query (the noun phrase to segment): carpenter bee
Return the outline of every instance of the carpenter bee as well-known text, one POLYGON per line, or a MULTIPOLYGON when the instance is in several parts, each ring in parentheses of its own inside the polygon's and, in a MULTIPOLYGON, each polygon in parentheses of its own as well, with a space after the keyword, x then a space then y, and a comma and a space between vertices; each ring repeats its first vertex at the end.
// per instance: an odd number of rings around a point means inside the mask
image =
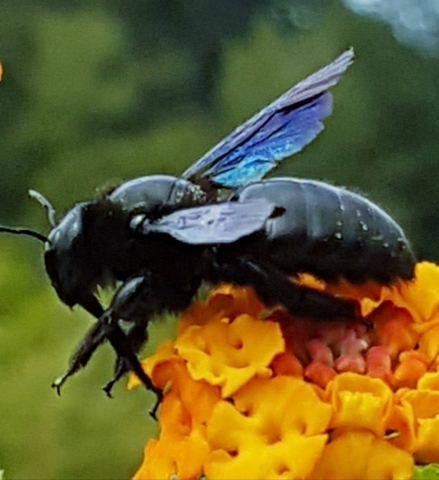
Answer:
POLYGON ((331 63, 296 85, 229 135, 179 177, 160 175, 142 177, 129 181, 91 201, 75 205, 60 221, 56 222, 54 209, 46 199, 35 191, 31 194, 48 209, 52 228, 47 238, 39 233, 24 229, 1 227, 4 232, 32 235, 45 243, 45 267, 50 280, 60 299, 71 308, 78 304, 98 319, 76 349, 65 374, 52 384, 59 390, 66 379, 86 365, 99 345, 106 341, 111 342, 117 356, 114 378, 103 387, 109 396, 115 382, 129 370, 134 371, 146 386, 160 395, 141 368, 137 355, 147 339, 147 327, 152 316, 165 312, 179 312, 187 307, 203 282, 214 284, 225 282, 252 288, 265 305, 283 307, 296 316, 325 320, 358 318, 357 306, 354 302, 334 297, 292 282, 291 278, 306 271, 328 282, 344 279, 354 284, 374 281, 384 285, 399 279, 406 280, 413 278, 415 259, 404 233, 397 223, 379 207, 358 194, 317 181, 292 178, 261 179, 282 160, 298 152, 323 130, 322 121, 332 113, 331 96, 328 90, 336 85, 353 61, 353 50, 348 50, 331 63), (96 288, 113 282, 121 282, 108 309, 104 310, 96 296, 96 288))

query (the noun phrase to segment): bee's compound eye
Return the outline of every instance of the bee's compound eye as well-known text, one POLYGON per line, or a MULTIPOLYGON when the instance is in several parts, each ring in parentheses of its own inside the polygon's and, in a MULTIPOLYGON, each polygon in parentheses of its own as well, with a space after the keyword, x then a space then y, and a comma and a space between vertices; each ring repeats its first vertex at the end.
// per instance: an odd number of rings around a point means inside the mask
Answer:
POLYGON ((68 251, 72 245, 82 234, 82 216, 84 205, 82 204, 78 204, 64 216, 56 227, 49 233, 48 241, 50 245, 49 249, 52 248, 58 251, 68 251))
POLYGON ((47 273, 53 284, 57 286, 59 282, 58 281, 58 275, 57 260, 56 253, 54 249, 49 247, 50 248, 46 248, 45 256, 44 257, 45 265, 47 273))

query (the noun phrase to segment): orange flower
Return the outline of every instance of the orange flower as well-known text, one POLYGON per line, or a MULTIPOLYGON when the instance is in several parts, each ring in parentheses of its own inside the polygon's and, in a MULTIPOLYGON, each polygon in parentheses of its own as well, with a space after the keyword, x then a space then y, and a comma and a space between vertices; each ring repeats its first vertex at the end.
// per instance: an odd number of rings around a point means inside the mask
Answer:
POLYGON ((343 432, 335 437, 325 448, 311 478, 332 480, 345 479, 355 480, 398 479, 412 479, 414 463, 410 454, 391 445, 382 439, 378 438, 368 431, 353 430, 343 432))
MULTIPOLYGON (((198 429, 191 429, 179 432, 177 427, 174 432, 162 431, 160 439, 149 442, 145 448, 144 453, 145 460, 134 476, 134 480, 139 480, 147 478, 152 479, 162 479, 169 478, 175 474, 181 479, 197 478, 198 474, 201 470, 205 458, 209 452, 209 447, 207 443, 203 432, 198 429)), ((161 413, 164 419, 163 424, 168 425, 175 421, 176 425, 181 426, 185 413, 184 408, 175 394, 169 393, 162 402, 161 413)))
POLYGON ((406 309, 398 308, 389 301, 386 301, 369 316, 369 320, 373 322, 374 326, 373 339, 374 343, 386 346, 393 360, 400 352, 414 348, 418 341, 419 335, 413 327, 413 319, 410 314, 406 309))
POLYGON ((415 274, 415 279, 409 283, 398 282, 395 287, 387 289, 382 289, 386 296, 396 306, 408 310, 411 316, 416 323, 422 323, 430 321, 435 316, 437 316, 439 307, 439 290, 437 287, 439 280, 439 268, 434 264, 427 262, 422 262, 416 265, 415 274))
POLYGON ((409 350, 411 351, 402 352, 399 357, 399 365, 395 368, 394 377, 394 384, 398 387, 404 387, 415 388, 418 380, 427 370, 428 366, 428 356, 417 350, 409 350))
POLYGON ((416 447, 415 426, 415 422, 412 408, 406 403, 402 405, 395 404, 386 423, 386 439, 388 443, 407 452, 412 454, 416 447))
POLYGON ((204 466, 204 471, 208 478, 234 479, 245 478, 256 478, 261 479, 282 477, 287 478, 303 478, 309 475, 315 463, 320 456, 327 440, 326 430, 332 413, 330 406, 319 399, 311 386, 299 379, 280 376, 272 379, 254 379, 239 391, 234 398, 234 405, 225 401, 220 402, 215 408, 207 426, 207 435, 211 448, 211 453, 208 457, 204 466))
MULTIPOLYGON (((329 294, 357 301, 367 321, 339 322, 319 322, 297 318, 278 308, 268 312, 250 289, 225 286, 219 288, 204 302, 195 302, 180 319, 176 342, 165 342, 154 355, 143 362, 144 369, 156 386, 165 390, 159 421, 160 437, 147 443, 142 464, 135 476, 136 480, 176 477, 183 479, 195 479, 205 475, 208 479, 280 478, 327 479, 346 478, 413 478, 414 462, 439 462, 439 266, 424 262, 416 265, 416 278, 406 283, 396 282, 390 286, 375 285, 353 286, 345 282, 330 286, 308 274, 294 280, 329 294)), ((134 376, 130 378, 130 387, 139 383, 134 376)))
POLYGON ((236 288, 230 285, 221 285, 211 294, 206 302, 194 302, 181 317, 177 329, 177 335, 180 336, 190 325, 203 325, 216 319, 230 318, 234 318, 240 314, 246 314, 258 319, 263 312, 264 307, 250 288, 236 288))
POLYGON ((368 375, 373 378, 379 378, 386 383, 390 383, 392 379, 392 363, 391 356, 389 352, 389 347, 386 345, 380 345, 376 346, 369 348, 366 354, 366 370, 368 375))
POLYGON ((419 341, 419 350, 425 354, 428 361, 436 366, 439 365, 438 359, 439 355, 439 326, 435 326, 421 334, 419 341))
POLYGON ((272 364, 272 368, 275 375, 285 375, 302 377, 303 373, 303 368, 298 358, 289 352, 285 352, 276 356, 273 360, 272 364))
POLYGON ((418 390, 407 390, 402 393, 400 401, 402 405, 406 405, 411 407, 413 414, 416 439, 415 454, 415 459, 420 462, 425 463, 433 462, 438 463, 439 461, 439 390, 416 389, 418 390))
POLYGON ((392 391, 382 380, 360 375, 353 373, 344 373, 335 377, 328 385, 326 390, 328 400, 334 409, 334 414, 331 421, 331 428, 335 428, 346 427, 358 429, 368 429, 380 437, 384 436, 386 425, 391 414, 393 405, 392 400, 392 391))
MULTIPOLYGON (((144 453, 145 460, 133 478, 137 480, 148 478, 170 478, 174 473, 180 478, 197 478, 210 449, 205 434, 206 422, 211 417, 213 409, 220 399, 218 388, 212 386, 203 381, 197 382, 191 378, 183 362, 176 359, 170 359, 166 362, 167 382, 173 383, 164 397, 161 407, 159 423, 161 434, 159 440, 154 440, 147 444, 144 453)), ((160 369, 165 364, 160 362, 156 364, 160 369)))
MULTIPOLYGON (((165 341, 158 348, 155 354, 142 361, 142 366, 145 372, 151 379, 154 385, 163 390, 164 390, 169 382, 172 381, 173 375, 175 371, 175 362, 184 362, 176 355, 173 342, 169 341, 165 341)), ((130 375, 128 381, 127 389, 132 389, 138 387, 141 383, 137 376, 133 375, 130 375)))
POLYGON ((220 385, 223 397, 228 397, 255 376, 266 377, 271 376, 272 372, 269 366, 276 355, 284 351, 284 343, 279 325, 275 322, 265 321, 257 321, 248 315, 239 315, 231 323, 226 320, 217 319, 202 326, 195 325, 188 327, 175 343, 175 347, 179 354, 187 363, 188 369, 194 379, 204 379, 213 385, 220 385))

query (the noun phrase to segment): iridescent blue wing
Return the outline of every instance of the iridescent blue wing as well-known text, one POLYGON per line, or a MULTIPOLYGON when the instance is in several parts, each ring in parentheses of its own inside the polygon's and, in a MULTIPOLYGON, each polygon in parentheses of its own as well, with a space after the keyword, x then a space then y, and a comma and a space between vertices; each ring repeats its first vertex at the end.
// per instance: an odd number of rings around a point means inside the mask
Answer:
POLYGON ((182 177, 195 182, 206 179, 218 187, 236 188, 261 179, 283 159, 300 151, 323 130, 323 120, 332 113, 332 96, 326 91, 337 83, 354 60, 354 49, 349 49, 331 63, 299 83, 231 133, 185 172, 182 177))
POLYGON ((231 243, 243 237, 256 232, 262 229, 267 219, 271 216, 275 209, 273 204, 263 199, 239 202, 227 202, 179 210, 151 223, 147 222, 143 223, 139 230, 144 233, 157 232, 167 234, 182 242, 192 244, 208 244, 231 243))

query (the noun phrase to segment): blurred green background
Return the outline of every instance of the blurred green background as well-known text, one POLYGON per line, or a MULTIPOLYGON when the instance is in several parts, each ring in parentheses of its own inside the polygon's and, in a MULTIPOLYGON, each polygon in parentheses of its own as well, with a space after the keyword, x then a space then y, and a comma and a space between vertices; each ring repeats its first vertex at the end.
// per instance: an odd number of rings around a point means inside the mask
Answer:
MULTIPOLYGON (((232 129, 299 80, 329 62, 348 47, 353 45, 358 59, 334 92, 334 112, 320 138, 301 154, 283 164, 275 173, 321 179, 358 190, 385 207, 402 224, 421 258, 439 259, 439 216, 435 210, 439 200, 439 12, 437 1, 400 0, 29 0, 2 0, 0 7, 0 59, 5 69, 0 91, 0 223, 34 228, 44 233, 49 230, 44 210, 26 197, 30 187, 49 197, 60 214, 79 201, 90 199, 102 185, 153 173, 179 174, 232 129)), ((53 379, 63 371, 72 350, 93 320, 86 314, 63 307, 48 284, 42 264, 42 247, 34 239, 0 236, 0 465, 8 479, 101 479, 128 478, 141 462, 143 445, 156 430, 147 413, 153 399, 140 389, 129 394, 122 381, 115 389, 115 398, 109 401, 99 388, 112 375, 113 355, 109 348, 102 348, 85 371, 68 381, 60 399, 49 387, 53 379)), ((154 323, 150 349, 170 332, 171 320, 154 323)))

